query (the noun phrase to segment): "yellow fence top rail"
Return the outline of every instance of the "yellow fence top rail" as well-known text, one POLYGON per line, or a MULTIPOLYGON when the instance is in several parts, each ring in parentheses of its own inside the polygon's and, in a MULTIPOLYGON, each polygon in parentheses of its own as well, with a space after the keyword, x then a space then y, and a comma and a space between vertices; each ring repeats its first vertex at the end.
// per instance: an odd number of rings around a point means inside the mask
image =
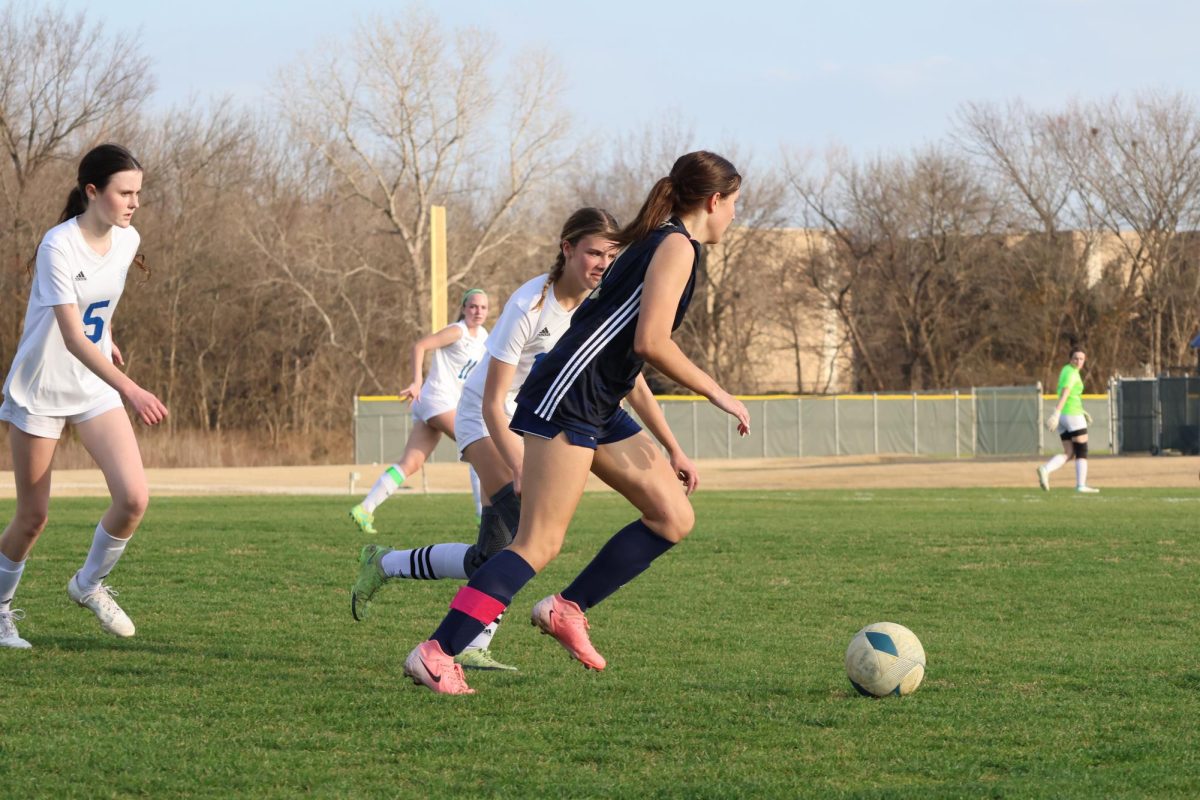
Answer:
MULTIPOLYGON (((914 395, 910 393, 887 393, 871 394, 856 393, 852 394, 820 395, 785 394, 737 395, 742 401, 782 400, 793 399, 816 400, 881 400, 888 401, 899 400, 912 401, 914 395)), ((704 397, 696 395, 655 395, 656 400, 668 402, 707 402, 704 397)), ((916 400, 945 400, 960 399, 971 396, 968 390, 955 394, 916 394, 916 400)), ((402 399, 397 395, 359 395, 356 400, 363 403, 376 402, 398 402, 402 399)), ((1108 394, 1084 394, 1082 399, 1095 400, 1107 400, 1108 394)), ((1053 394, 1042 394, 1043 400, 1054 400, 1058 396, 1053 394)))

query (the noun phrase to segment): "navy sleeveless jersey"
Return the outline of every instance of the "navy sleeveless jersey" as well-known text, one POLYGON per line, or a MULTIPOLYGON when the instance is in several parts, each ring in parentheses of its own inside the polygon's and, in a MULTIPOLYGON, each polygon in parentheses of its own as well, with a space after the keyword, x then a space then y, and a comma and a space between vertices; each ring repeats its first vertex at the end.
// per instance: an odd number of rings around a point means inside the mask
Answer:
MULTIPOLYGON (((619 408, 621 400, 630 392, 645 361, 636 355, 633 347, 646 271, 660 243, 672 232, 690 236, 680 220, 673 218, 641 240, 631 245, 615 260, 599 285, 574 314, 569 328, 552 350, 539 358, 518 394, 516 401, 519 406, 565 429, 589 436, 597 436, 602 426, 619 408)), ((698 242, 691 241, 696 254, 688 281, 679 301, 672 330, 680 325, 693 293, 700 250, 698 242)))

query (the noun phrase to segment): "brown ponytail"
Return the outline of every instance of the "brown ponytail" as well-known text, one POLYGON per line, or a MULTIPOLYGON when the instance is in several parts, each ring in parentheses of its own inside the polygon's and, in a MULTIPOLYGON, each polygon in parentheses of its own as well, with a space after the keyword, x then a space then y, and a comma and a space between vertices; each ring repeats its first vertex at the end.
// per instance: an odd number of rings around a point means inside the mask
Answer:
POLYGON ((675 162, 668 176, 660 179, 655 183, 641 209, 633 221, 618 233, 614 239, 622 247, 642 239, 674 215, 692 211, 714 194, 729 195, 740 189, 741 177, 730 161, 710 151, 696 151, 682 156, 675 162))
POLYGON ((566 242, 575 247, 584 237, 596 235, 606 239, 615 240, 619 230, 619 225, 615 218, 606 210, 592 207, 577 209, 566 221, 560 234, 558 252, 555 262, 542 289, 541 295, 534 308, 540 308, 543 304, 549 288, 560 279, 565 268, 566 258, 563 252, 562 244, 566 242))

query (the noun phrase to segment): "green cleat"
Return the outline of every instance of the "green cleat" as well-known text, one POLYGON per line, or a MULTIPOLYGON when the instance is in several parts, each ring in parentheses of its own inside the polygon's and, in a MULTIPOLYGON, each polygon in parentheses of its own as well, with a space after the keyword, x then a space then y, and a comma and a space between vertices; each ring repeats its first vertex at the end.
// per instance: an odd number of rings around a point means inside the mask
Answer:
POLYGON ((392 552, 392 548, 385 548, 372 544, 367 544, 360 551, 358 576, 352 588, 352 600, 351 609, 353 618, 357 621, 362 621, 366 618, 368 605, 371 599, 389 578, 383 573, 380 561, 385 554, 392 552))
POLYGON ((487 648, 476 648, 464 651, 453 658, 455 663, 467 669, 498 671, 518 671, 517 667, 497 662, 487 648))
POLYGON ((369 535, 375 535, 377 532, 373 525, 373 514, 365 510, 360 503, 352 508, 349 512, 350 517, 358 527, 362 533, 369 535))

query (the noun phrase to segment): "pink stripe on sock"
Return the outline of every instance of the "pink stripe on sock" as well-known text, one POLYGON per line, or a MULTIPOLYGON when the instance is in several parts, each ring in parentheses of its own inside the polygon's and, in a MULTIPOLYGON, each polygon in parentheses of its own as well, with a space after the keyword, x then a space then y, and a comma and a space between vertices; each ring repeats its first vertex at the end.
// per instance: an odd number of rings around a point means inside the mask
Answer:
POLYGON ((506 608, 506 604, 484 593, 469 586, 463 586, 456 594, 451 603, 450 608, 464 613, 485 625, 492 623, 506 608))

